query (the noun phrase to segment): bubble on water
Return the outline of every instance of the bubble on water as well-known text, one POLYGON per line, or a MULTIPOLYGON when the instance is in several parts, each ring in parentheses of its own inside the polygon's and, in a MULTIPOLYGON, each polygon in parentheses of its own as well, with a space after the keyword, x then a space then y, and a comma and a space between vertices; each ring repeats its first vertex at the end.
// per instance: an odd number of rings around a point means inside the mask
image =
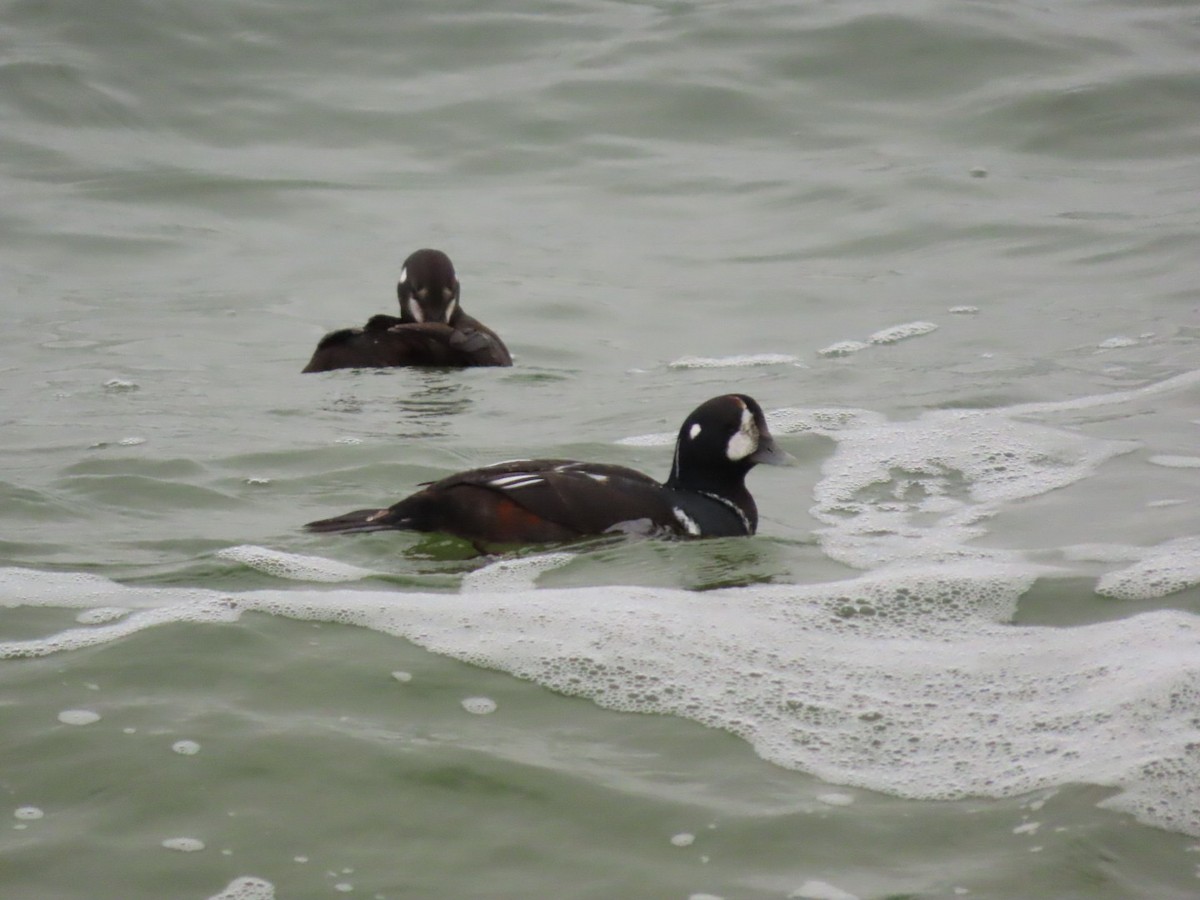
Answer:
POLYGON ((147 443, 147 439, 139 436, 130 436, 118 440, 117 444, 120 446, 139 446, 147 443))
POLYGON ((854 796, 842 793, 826 793, 816 797, 819 801, 827 805, 834 806, 847 806, 854 804, 854 796))
POLYGON ((1097 347, 1103 350, 1124 348, 1138 345, 1139 341, 1137 338, 1128 336, 1114 336, 1100 342, 1097 347))
POLYGON ((157 625, 179 622, 231 622, 237 620, 240 610, 228 596, 200 589, 129 587, 89 573, 49 573, 17 568, 0 568, 0 605, 83 609, 118 606, 132 611, 118 621, 86 627, 68 629, 42 638, 0 641, 0 659, 35 658, 61 652, 99 645, 128 636, 157 625))
POLYGON ((825 882, 817 880, 807 880, 799 887, 787 895, 790 900, 859 900, 858 896, 847 892, 825 882))
POLYGON ((1170 468, 1200 468, 1200 457, 1176 455, 1156 455, 1148 458, 1149 463, 1160 466, 1170 468))
POLYGON ((205 849, 205 844, 199 839, 187 837, 177 837, 163 840, 160 844, 165 848, 186 853, 201 851, 205 849))
POLYGON ((1133 442, 1102 441, 1027 422, 1015 422, 997 411, 933 410, 911 421, 863 421, 856 427, 826 433, 837 442, 833 455, 822 467, 823 477, 813 492, 817 504, 811 510, 825 527, 816 533, 827 555, 854 568, 871 568, 893 562, 969 558, 1009 559, 1013 554, 971 546, 985 532, 984 523, 1006 505, 1079 482, 1112 457, 1137 449, 1133 442))
POLYGON ((140 385, 132 381, 118 378, 112 378, 105 382, 103 386, 107 391, 116 393, 125 392, 132 392, 140 389, 140 385))
POLYGON ((1063 547, 1061 551, 1063 558, 1070 561, 1113 563, 1118 562, 1128 562, 1140 559, 1144 552, 1142 548, 1129 545, 1113 544, 1080 544, 1063 547))
POLYGON ((350 436, 336 438, 334 443, 346 445, 360 445, 364 442, 362 438, 350 436))
POLYGON ((489 698, 485 697, 470 697, 461 701, 462 707, 468 712, 477 715, 487 715, 495 712, 497 708, 497 704, 489 698))
POLYGON ((759 354, 739 355, 711 358, 707 357, 687 356, 675 360, 668 364, 669 369, 737 368, 792 364, 797 364, 797 359, 794 355, 774 353, 761 353, 759 354))
POLYGON ((818 355, 825 357, 840 357, 852 355, 868 348, 870 344, 861 341, 853 340, 843 340, 829 345, 817 351, 818 355))
POLYGON ((951 306, 948 310, 949 313, 957 315, 974 315, 979 314, 980 308, 976 306, 968 305, 951 306))
POLYGON ((1039 822, 1027 822, 1013 828, 1012 833, 1017 835, 1034 834, 1039 830, 1041 823, 1039 822))
POLYGON ((61 711, 57 717, 61 723, 70 725, 81 726, 95 723, 101 719, 100 715, 90 710, 74 709, 61 711))
POLYGON ((243 876, 233 880, 219 893, 208 898, 208 900, 275 900, 275 889, 273 884, 267 880, 251 876, 243 876))
POLYGON ((691 833, 683 832, 673 835, 670 839, 673 846, 680 847, 684 847, 691 846, 695 841, 695 835, 691 833))
POLYGON ((500 559, 466 574, 462 582, 462 591, 469 592, 523 591, 531 588, 543 572, 563 566, 575 558, 575 554, 564 552, 552 552, 525 557, 500 559))
POLYGON ((14 810, 14 817, 19 820, 30 821, 40 819, 44 817, 44 811, 36 806, 22 806, 14 810))
POLYGON ((352 883, 344 882, 339 882, 334 884, 334 889, 339 892, 346 893, 352 892, 354 888, 352 883))
POLYGON ((936 324, 922 321, 915 321, 891 326, 875 332, 868 337, 868 343, 880 345, 892 344, 931 333, 939 328, 936 324))
POLYGON ((103 624, 120 619, 128 614, 131 610, 121 607, 98 607, 90 609, 83 610, 75 616, 77 622, 88 625, 103 624))
POLYGON ((329 583, 360 580, 379 574, 369 570, 320 557, 280 552, 252 545, 240 545, 217 551, 216 556, 222 559, 233 561, 275 577, 290 580, 329 583))
MULTIPOLYGON (((742 736, 766 759, 834 783, 923 799, 1021 795, 1081 781, 1115 788, 1103 804, 1165 827, 1200 835, 1200 762, 1188 748, 1195 737, 1189 710, 1200 704, 1200 620, 1182 611, 1156 610, 1121 620, 1071 628, 1044 628, 1011 624, 1017 601, 1043 571, 1034 566, 967 559, 895 565, 850 579, 813 585, 762 585, 706 591, 621 586, 462 594, 322 589, 259 590, 238 595, 237 607, 301 620, 362 626, 393 634, 474 665, 498 669, 567 695, 588 697, 605 708, 680 716, 742 736), (1148 757, 1144 735, 1154 733, 1154 753, 1148 757)), ((62 573, 23 573, 19 579, 0 569, 0 604, 42 595, 70 596, 62 573)), ((147 600, 146 589, 113 585, 103 589, 86 580, 106 601, 136 607, 147 600)), ((165 613, 140 627, 176 620, 173 590, 153 594, 165 613)), ((208 605, 229 598, 210 591, 208 605)), ((202 596, 189 602, 206 609, 202 596)))
POLYGON ((397 681, 403 683, 411 682, 413 678, 412 674, 402 670, 392 671, 391 676, 397 681))
POLYGON ((262 476, 249 476, 244 479, 244 483, 250 486, 263 486, 271 484, 271 478, 262 476))
POLYGON ((1130 566, 1103 575, 1099 580, 1096 590, 1099 594, 1121 600, 1148 600, 1168 595, 1200 584, 1200 537, 1192 536, 1173 540, 1144 551, 1140 558, 1130 566))
POLYGON ((191 740, 182 740, 175 742, 172 746, 172 750, 176 753, 182 755, 194 755, 199 753, 201 748, 198 742, 191 740))

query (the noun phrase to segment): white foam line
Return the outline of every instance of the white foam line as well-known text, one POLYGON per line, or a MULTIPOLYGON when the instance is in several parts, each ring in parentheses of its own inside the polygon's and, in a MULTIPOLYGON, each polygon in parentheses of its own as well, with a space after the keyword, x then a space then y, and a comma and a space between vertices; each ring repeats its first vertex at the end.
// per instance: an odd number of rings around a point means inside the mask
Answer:
MULTIPOLYGON (((116 623, 86 628, 68 629, 51 638, 0 642, 0 660, 43 657, 67 650, 73 650, 105 644, 159 625, 185 621, 211 623, 236 621, 241 613, 236 605, 219 596, 211 596, 204 600, 167 604, 156 608, 142 610, 116 623)), ((172 592, 163 590, 163 599, 172 592)))
POLYGON ((310 582, 333 583, 359 580, 375 576, 381 573, 320 557, 281 552, 254 545, 239 545, 217 551, 215 555, 219 558, 240 563, 248 567, 282 579, 310 582))
MULTIPOLYGON (((162 607, 111 625, 0 645, 3 655, 25 656, 93 645, 168 621, 230 621, 243 609, 301 620, 356 625, 411 640, 427 649, 516 676, 618 710, 677 715, 742 736, 767 760, 834 782, 920 799, 1016 795, 1081 781, 1120 789, 1102 805, 1132 813, 1151 825, 1200 835, 1200 729, 1193 720, 1200 697, 1200 616, 1176 610, 1156 610, 1117 621, 1065 628, 1010 625, 1017 601, 1039 575, 1033 567, 976 562, 905 566, 828 584, 759 586, 706 592, 621 586, 448 594, 342 589, 280 589, 236 594, 111 586, 103 601, 132 607, 154 597, 162 607)), ((81 582, 61 573, 32 573, 0 569, 0 604, 50 607, 71 605, 69 592, 81 582)), ((522 560, 524 572, 557 560, 549 554, 522 560)))
POLYGON ((669 363, 668 367, 674 369, 726 368, 754 367, 789 364, 798 365, 797 357, 788 354, 768 353, 760 354, 736 355, 714 358, 690 356, 681 357, 669 363))
POLYGON ((1093 395, 1062 401, 1051 401, 1013 405, 998 411, 1012 416, 1075 411, 1104 406, 1133 402, 1161 394, 1171 393, 1188 389, 1200 385, 1200 369, 1180 374, 1139 388, 1105 394, 1093 395))
POLYGON ((474 593, 503 591, 508 592, 532 589, 538 577, 544 572, 565 565, 575 558, 575 554, 567 552, 553 552, 533 556, 499 560, 466 574, 463 579, 461 589, 465 593, 474 593))

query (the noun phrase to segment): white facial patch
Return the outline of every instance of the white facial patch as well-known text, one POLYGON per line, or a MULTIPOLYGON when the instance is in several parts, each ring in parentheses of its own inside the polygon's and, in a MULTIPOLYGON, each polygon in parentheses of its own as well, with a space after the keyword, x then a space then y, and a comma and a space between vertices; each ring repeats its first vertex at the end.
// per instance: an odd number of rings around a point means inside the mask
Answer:
POLYGON ((693 440, 701 433, 702 429, 700 423, 694 423, 689 430, 689 438, 693 440))
POLYGON ((457 299, 451 299, 446 307, 445 312, 444 320, 447 324, 452 318, 457 305, 457 299))
POLYGON ((734 461, 742 460, 757 450, 759 442, 759 432, 753 416, 749 409, 743 409, 739 430, 729 440, 727 446, 727 456, 729 460, 734 461))
POLYGON ((406 267, 401 270, 399 277, 399 281, 404 284, 407 280, 407 271, 406 267))
POLYGON ((697 522, 689 516, 680 507, 673 507, 673 513, 676 519, 684 529, 687 534, 694 536, 700 536, 701 530, 697 522))
POLYGON ((420 305, 414 297, 410 297, 408 304, 410 313, 415 321, 419 323, 424 322, 424 313, 420 305))

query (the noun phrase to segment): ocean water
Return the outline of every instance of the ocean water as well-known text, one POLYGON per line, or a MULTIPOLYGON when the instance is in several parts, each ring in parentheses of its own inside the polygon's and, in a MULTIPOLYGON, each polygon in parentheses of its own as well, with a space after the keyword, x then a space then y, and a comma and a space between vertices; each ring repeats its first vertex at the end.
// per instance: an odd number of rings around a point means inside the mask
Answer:
POLYGON ((388 3, 360 0, 2 0, 0 10, 0 765, 0 898, 119 898, 806 898, 1195 898, 1200 883, 1200 9, 1186 2, 612 2, 608 0, 388 3), (750 474, 762 519, 757 537, 704 542, 607 540, 481 558, 452 538, 397 534, 336 537, 304 534, 302 522, 404 496, 416 484, 461 468, 524 455, 593 458, 667 475, 674 429, 697 403, 728 390, 753 394, 799 466, 750 474), (299 373, 321 334, 395 309, 394 283, 406 254, 439 246, 457 262, 464 307, 504 336, 517 362, 508 370, 299 373))

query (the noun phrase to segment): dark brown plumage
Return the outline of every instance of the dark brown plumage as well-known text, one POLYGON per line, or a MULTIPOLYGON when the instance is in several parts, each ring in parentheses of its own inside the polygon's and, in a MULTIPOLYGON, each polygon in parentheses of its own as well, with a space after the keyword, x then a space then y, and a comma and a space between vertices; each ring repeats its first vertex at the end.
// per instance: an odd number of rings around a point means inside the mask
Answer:
POLYGON ((503 342, 492 330, 464 312, 459 305, 460 287, 450 260, 441 250, 423 249, 412 253, 405 262, 397 290, 402 316, 375 315, 363 327, 336 331, 323 337, 303 372, 308 373, 343 368, 414 366, 472 367, 477 366, 512 366, 511 356, 503 342))
POLYGON ((623 466, 558 459, 516 460, 458 473, 433 483, 389 508, 360 510, 306 525, 313 532, 357 532, 393 529, 448 533, 484 545, 556 542, 605 533, 670 534, 700 537, 754 534, 757 526, 757 508, 743 481, 755 463, 789 464, 792 457, 775 446, 758 403, 746 395, 727 395, 709 400, 691 413, 680 430, 671 472, 665 484, 623 466))

